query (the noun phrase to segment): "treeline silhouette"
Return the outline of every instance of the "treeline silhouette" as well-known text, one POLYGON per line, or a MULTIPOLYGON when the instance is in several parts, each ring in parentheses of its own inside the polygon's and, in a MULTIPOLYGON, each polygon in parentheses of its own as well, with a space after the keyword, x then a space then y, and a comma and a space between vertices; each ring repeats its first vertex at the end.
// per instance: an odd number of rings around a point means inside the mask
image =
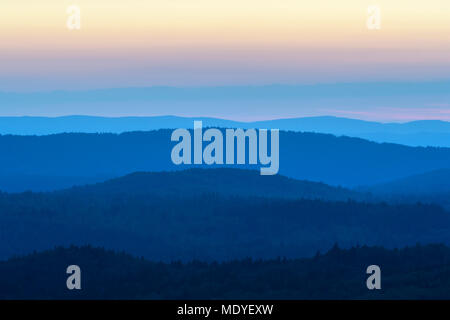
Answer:
POLYGON ((355 247, 344 251, 335 246, 325 254, 318 253, 313 257, 308 259, 234 260, 220 263, 195 261, 184 263, 178 261, 170 263, 153 262, 123 253, 119 253, 89 246, 81 247, 56 248, 52 250, 12 259, 0 263, 0 299, 446 299, 450 298, 450 248, 443 245, 417 245, 409 248, 390 250, 379 247, 355 247), (366 286, 366 268, 373 263, 381 267, 381 290, 368 290, 366 286), (66 267, 75 264, 81 268, 81 290, 67 290, 66 285, 66 267))

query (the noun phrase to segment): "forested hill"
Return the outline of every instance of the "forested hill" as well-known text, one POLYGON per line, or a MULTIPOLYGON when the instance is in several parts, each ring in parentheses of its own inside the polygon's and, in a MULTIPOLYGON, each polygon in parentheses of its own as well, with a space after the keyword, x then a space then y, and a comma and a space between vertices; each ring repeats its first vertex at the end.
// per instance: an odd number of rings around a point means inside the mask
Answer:
POLYGON ((61 248, 0 262, 0 299, 446 299, 450 298, 450 248, 442 245, 429 245, 412 247, 399 250, 388 250, 378 247, 361 247, 344 250, 335 247, 325 254, 319 254, 310 259, 236 260, 220 263, 191 262, 184 264, 179 262, 169 263, 157 263, 134 257, 124 253, 116 253, 90 247, 77 247, 61 248), (66 267, 76 264, 81 268, 81 290, 66 290, 66 267), (381 290, 368 290, 366 286, 366 268, 374 264, 381 268, 381 290))
POLYGON ((207 169, 197 168, 188 170, 165 172, 138 172, 97 184, 75 187, 58 192, 58 194, 84 194, 111 195, 130 194, 141 195, 145 194, 152 195, 183 197, 199 196, 203 194, 219 194, 223 196, 228 196, 278 198, 305 199, 342 200, 347 201, 348 199, 361 200, 369 199, 370 195, 356 192, 340 187, 333 187, 322 183, 292 179, 281 175, 265 176, 260 175, 259 171, 251 170, 225 168, 207 169))

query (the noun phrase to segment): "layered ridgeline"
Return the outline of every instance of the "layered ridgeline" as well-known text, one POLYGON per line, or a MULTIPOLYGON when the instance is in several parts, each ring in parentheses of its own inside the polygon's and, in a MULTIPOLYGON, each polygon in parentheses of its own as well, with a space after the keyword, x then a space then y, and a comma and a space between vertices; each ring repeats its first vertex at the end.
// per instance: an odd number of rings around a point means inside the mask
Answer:
POLYGON ((249 259, 217 263, 192 262, 184 264, 180 263, 159 263, 137 258, 123 253, 117 253, 89 247, 57 248, 53 250, 0 262, 0 299, 446 299, 450 298, 450 248, 440 245, 416 246, 399 250, 390 250, 374 247, 361 247, 344 250, 335 247, 325 254, 319 254, 312 258, 289 260, 281 259, 257 261, 249 259), (381 290, 366 290, 366 268, 375 263, 380 266, 382 275, 381 290), (81 267, 81 290, 66 290, 67 275, 64 270, 73 263, 81 267))
MULTIPOLYGON (((172 129, 144 132, 134 132, 119 134, 63 134, 43 136, 0 136, 0 190, 7 191, 42 190, 53 190, 79 184, 92 183, 138 171, 157 171, 187 169, 187 165, 175 166, 171 159, 171 152, 176 143, 170 140, 172 129)), ((383 183, 421 173, 450 167, 450 148, 410 147, 394 144, 380 144, 356 138, 340 137, 325 134, 290 132, 281 131, 280 136, 279 173, 288 177, 350 187, 383 183)), ((261 164, 253 166, 239 166, 239 168, 251 168, 259 171, 261 164)))
MULTIPOLYGON (((353 114, 354 110, 372 112, 383 106, 395 106, 399 112, 415 114, 414 109, 421 110, 433 101, 434 109, 428 117, 439 116, 439 112, 448 109, 450 81, 416 82, 404 82, 336 83, 325 84, 197 87, 163 87, 115 88, 79 91, 23 92, 0 92, 0 105, 5 106, 3 115, 32 114, 87 114, 107 108, 108 115, 120 110, 120 114, 165 114, 168 110, 175 114, 210 114, 219 117, 234 114, 242 114, 242 110, 258 110, 258 114, 253 116, 270 118, 275 107, 280 117, 292 116, 293 109, 299 114, 308 114, 312 109, 320 113, 326 110, 333 114, 353 114), (345 106, 345 111, 339 106, 345 106)), ((382 142, 390 142, 416 146, 450 146, 450 123, 442 121, 416 121, 404 124, 392 123, 381 123, 333 117, 310 117, 248 123, 212 118, 195 119, 204 121, 205 126, 243 128, 278 128, 282 130, 317 132, 351 136, 382 142)), ((159 117, 135 117, 111 118, 76 116, 54 118, 36 117, 8 117, 0 118, 0 134, 49 134, 67 132, 95 133, 100 132, 118 133, 140 130, 144 131, 171 128, 191 128, 193 120, 189 118, 165 116, 159 117)))
POLYGON ((214 118, 201 117, 197 118, 170 116, 140 117, 121 117, 115 118, 84 116, 65 116, 63 117, 0 117, 0 134, 25 135, 43 135, 63 133, 121 133, 135 131, 144 131, 164 129, 191 128, 194 120, 200 120, 208 127, 277 129, 288 131, 326 133, 340 136, 342 135, 361 138, 377 142, 384 142, 395 143, 412 146, 431 146, 450 147, 450 122, 435 120, 425 120, 402 123, 385 123, 327 116, 283 119, 249 122, 243 122, 214 118))
POLYGON ((262 258, 311 256, 318 250, 327 250, 336 242, 345 247, 359 244, 378 245, 390 248, 421 243, 443 242, 450 243, 450 214, 440 206, 417 203, 398 205, 365 201, 366 196, 348 190, 305 181, 296 181, 280 176, 262 176, 255 172, 233 169, 211 169, 166 173, 138 173, 100 184, 47 193, 0 194, 0 233, 1 237, 0 256, 4 258, 33 251, 51 248, 56 245, 87 244, 120 250, 151 259, 168 261, 178 259, 224 260, 249 257, 262 258))

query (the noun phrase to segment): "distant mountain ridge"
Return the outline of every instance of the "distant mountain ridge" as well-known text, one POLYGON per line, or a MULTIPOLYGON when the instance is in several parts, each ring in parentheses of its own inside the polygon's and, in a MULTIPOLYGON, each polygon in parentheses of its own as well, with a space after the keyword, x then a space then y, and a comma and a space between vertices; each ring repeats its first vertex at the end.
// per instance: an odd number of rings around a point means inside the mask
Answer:
POLYGON ((402 144, 412 146, 433 146, 450 147, 450 122, 435 120, 426 120, 403 123, 383 123, 327 116, 284 119, 250 122, 242 122, 215 118, 199 117, 160 116, 150 117, 121 117, 115 118, 84 116, 66 116, 53 118, 47 117, 0 117, 0 134, 25 135, 43 135, 74 132, 79 133, 119 133, 135 131, 146 131, 162 129, 187 128, 192 128, 194 119, 203 121, 204 127, 257 128, 264 128, 268 129, 275 128, 286 131, 313 132, 357 137, 377 142, 386 142, 402 144))

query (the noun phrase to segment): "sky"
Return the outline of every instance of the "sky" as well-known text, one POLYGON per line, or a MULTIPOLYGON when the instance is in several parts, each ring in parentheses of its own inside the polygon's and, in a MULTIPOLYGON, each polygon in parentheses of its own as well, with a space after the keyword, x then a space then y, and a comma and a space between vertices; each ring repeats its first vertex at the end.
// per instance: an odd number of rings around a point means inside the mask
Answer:
MULTIPOLYGON (((313 0, 126 0, 2 0, 0 7, 0 92, 45 92, 57 90, 94 90, 104 88, 118 88, 164 86, 189 87, 296 85, 333 83, 400 82, 425 82, 450 80, 450 0, 313 0), (80 30, 71 30, 66 26, 70 15, 66 11, 71 4, 80 7, 80 30), (367 27, 368 9, 373 4, 380 8, 380 29, 371 30, 367 27)), ((408 106, 408 99, 398 104, 386 102, 367 108, 343 101, 312 108, 279 105, 279 110, 251 116, 259 111, 256 104, 236 117, 251 120, 277 116, 290 117, 315 114, 331 114, 369 119, 404 120, 408 118, 449 119, 448 96, 424 97, 421 103, 408 106)), ((172 113, 170 105, 123 109, 123 104, 109 110, 102 107, 86 110, 101 115, 141 114, 146 115, 172 113)), ((54 108, 14 111, 6 104, 0 105, 0 114, 32 115, 37 114, 60 115, 82 112, 77 109, 58 110, 54 108)), ((190 104, 188 109, 174 109, 173 113, 195 114, 204 112, 190 104)), ((227 116, 211 106, 210 115, 227 116)))

